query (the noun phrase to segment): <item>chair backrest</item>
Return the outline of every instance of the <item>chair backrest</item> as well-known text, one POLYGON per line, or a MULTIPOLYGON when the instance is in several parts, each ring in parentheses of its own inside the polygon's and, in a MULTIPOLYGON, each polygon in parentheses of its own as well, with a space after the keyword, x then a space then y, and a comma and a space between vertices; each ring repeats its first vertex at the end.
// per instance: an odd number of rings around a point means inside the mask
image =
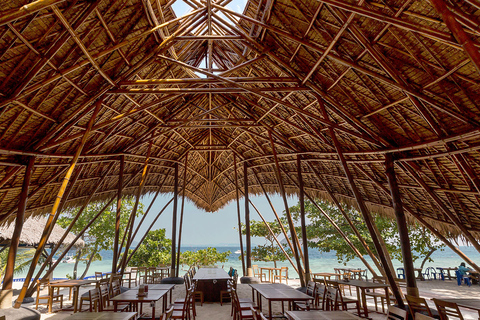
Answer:
POLYGON ((440 320, 446 320, 454 318, 458 319, 463 320, 463 317, 456 303, 443 301, 435 298, 433 300, 436 306, 440 316, 440 320))
POLYGON ((99 289, 97 288, 88 291, 89 294, 90 310, 88 311, 93 312, 98 312, 102 310, 100 295, 99 289))
POLYGON ((414 320, 435 320, 435 318, 426 315, 421 313, 416 313, 414 317, 414 320))
POLYGON ((316 308, 324 309, 325 307, 325 300, 326 290, 326 286, 318 283, 316 285, 314 297, 314 304, 316 308))
POLYGON ((281 267, 281 275, 284 271, 284 276, 287 277, 288 277, 288 267, 281 267))
POLYGON ((120 282, 117 280, 113 280, 111 286, 110 294, 110 298, 115 296, 121 293, 120 282))
POLYGON ((407 315, 407 312, 404 310, 394 306, 389 306, 388 309, 387 320, 405 320, 407 315))
POLYGON ((423 298, 409 295, 405 295, 409 308, 411 314, 414 320, 416 319, 416 314, 422 313, 426 314, 431 317, 432 317, 432 313, 425 299, 423 298))
POLYGON ((333 311, 338 310, 338 292, 339 290, 335 288, 327 288, 325 295, 325 304, 324 306, 325 310, 329 311, 333 311))
POLYGON ((306 292, 304 292, 308 295, 313 296, 315 291, 316 283, 313 281, 308 281, 306 288, 306 292))
POLYGON ((101 272, 95 272, 95 280, 103 279, 103 273, 101 272))
POLYGON ((100 298, 100 311, 102 311, 103 307, 109 304, 109 289, 107 284, 102 284, 99 286, 100 298))

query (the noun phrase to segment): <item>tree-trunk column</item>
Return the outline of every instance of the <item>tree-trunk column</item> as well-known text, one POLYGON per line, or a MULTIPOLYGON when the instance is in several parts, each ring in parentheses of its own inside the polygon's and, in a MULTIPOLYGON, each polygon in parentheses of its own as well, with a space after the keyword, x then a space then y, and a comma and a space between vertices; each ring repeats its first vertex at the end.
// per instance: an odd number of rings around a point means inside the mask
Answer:
POLYGON ((416 283, 415 273, 409 238, 407 225, 401 198, 394 168, 393 156, 390 154, 386 154, 385 157, 386 173, 392 198, 393 207, 395 214, 399 233, 404 266, 407 286, 407 295, 419 296, 418 289, 416 283))
POLYGON ((251 245, 250 226, 249 205, 248 182, 248 176, 247 167, 248 169, 246 162, 244 164, 244 185, 245 207, 245 214, 246 236, 246 261, 247 275, 248 277, 252 277, 254 276, 252 267, 251 258, 251 245))
POLYGON ((303 250, 304 256, 305 283, 308 283, 310 280, 310 269, 309 265, 308 244, 306 225, 305 208, 304 185, 302 176, 301 159, 301 155, 297 155, 297 167, 298 175, 299 197, 300 209, 301 213, 300 217, 301 221, 302 235, 303 250))
POLYGON ((174 201, 173 206, 172 229, 172 243, 171 266, 171 276, 174 277, 176 276, 176 243, 177 215, 178 193, 178 165, 176 162, 174 165, 174 201))
POLYGON ((117 198, 116 211, 115 232, 115 236, 113 256, 112 267, 112 274, 116 274, 117 271, 118 259, 120 252, 119 253, 120 227, 121 210, 122 204, 122 197, 123 179, 124 167, 125 163, 124 160, 124 156, 122 155, 120 160, 119 177, 117 189, 117 198))
POLYGON ((15 228, 10 243, 5 274, 3 281, 3 290, 0 295, 0 308, 11 308, 12 304, 12 292, 13 275, 17 251, 22 230, 28 197, 28 191, 35 160, 35 157, 30 157, 25 173, 21 192, 20 196, 15 224, 15 228))

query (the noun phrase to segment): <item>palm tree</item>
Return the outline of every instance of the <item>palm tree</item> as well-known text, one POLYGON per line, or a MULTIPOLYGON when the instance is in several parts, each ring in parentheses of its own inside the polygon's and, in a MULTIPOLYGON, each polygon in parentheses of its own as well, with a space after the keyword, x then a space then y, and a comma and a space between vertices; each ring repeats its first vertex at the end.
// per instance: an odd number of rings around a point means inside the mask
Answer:
MULTIPOLYGON (((32 261, 33 256, 35 252, 35 249, 29 249, 19 248, 17 252, 14 271, 14 274, 24 271, 28 267, 29 267, 32 261)), ((7 263, 8 251, 10 250, 3 250, 0 254, 0 279, 3 279, 7 263)))

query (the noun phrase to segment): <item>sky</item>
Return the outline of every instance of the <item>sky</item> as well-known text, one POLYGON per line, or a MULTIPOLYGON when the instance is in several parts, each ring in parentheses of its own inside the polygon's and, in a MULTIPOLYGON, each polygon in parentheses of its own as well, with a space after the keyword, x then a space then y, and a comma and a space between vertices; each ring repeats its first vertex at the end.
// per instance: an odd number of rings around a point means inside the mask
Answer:
MULTIPOLYGON (((238 227, 237 208, 236 201, 231 202, 217 212, 209 213, 197 208, 189 199, 185 203, 183 228, 182 235, 182 246, 206 246, 210 245, 221 246, 239 246, 239 239, 238 230, 233 228, 238 227)), ((141 237, 150 225, 153 220, 163 207, 171 198, 173 194, 167 194, 158 196, 151 210, 139 231, 135 241, 139 241, 141 237)), ((171 203, 168 208, 164 211, 152 228, 152 230, 163 228, 167 230, 167 237, 171 239, 173 207, 171 203)), ((275 216, 269 204, 264 196, 250 196, 250 199, 267 221, 273 221, 275 216)), ((285 209, 281 196, 271 196, 272 203, 278 214, 282 216, 285 209)), ((154 195, 148 195, 141 199, 146 211, 154 195)), ((250 220, 261 220, 255 209, 250 206, 250 220)), ((243 198, 240 198, 240 205, 242 222, 244 222, 244 211, 245 203, 243 198)), ((298 204, 298 198, 294 197, 288 197, 288 203, 289 207, 298 204)), ((252 238, 252 245, 264 244, 264 240, 260 238, 252 238)), ((178 198, 178 213, 177 224, 179 224, 181 204, 181 197, 178 198)))

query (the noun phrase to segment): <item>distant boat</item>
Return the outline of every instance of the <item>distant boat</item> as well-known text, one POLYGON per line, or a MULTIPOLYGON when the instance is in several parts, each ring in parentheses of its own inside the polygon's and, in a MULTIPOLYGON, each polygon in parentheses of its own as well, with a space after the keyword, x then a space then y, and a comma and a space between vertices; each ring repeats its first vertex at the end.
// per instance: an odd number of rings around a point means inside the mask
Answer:
POLYGON ((65 263, 75 263, 75 259, 74 256, 68 256, 66 257, 60 262, 65 263))
POLYGON ((235 250, 235 254, 241 254, 241 250, 237 250, 236 252, 235 250))

